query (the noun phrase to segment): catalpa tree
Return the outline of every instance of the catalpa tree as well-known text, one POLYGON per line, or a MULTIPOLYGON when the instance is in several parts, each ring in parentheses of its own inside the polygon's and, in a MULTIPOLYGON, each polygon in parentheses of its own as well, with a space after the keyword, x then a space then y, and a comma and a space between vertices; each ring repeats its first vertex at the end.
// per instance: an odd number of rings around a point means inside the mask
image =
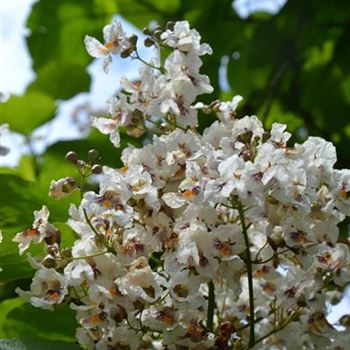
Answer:
POLYGON ((137 82, 122 78, 122 90, 108 101, 109 117, 92 117, 92 125, 104 134, 108 134, 114 146, 120 147, 120 131, 136 137, 147 134, 143 147, 127 146, 122 153, 123 167, 116 169, 101 165, 98 152, 92 149, 84 161, 73 150, 65 156, 76 168, 78 176, 52 180, 49 196, 60 199, 78 191, 81 197, 80 206, 70 205, 68 223, 78 237, 71 247, 61 247, 61 231, 49 222, 49 209, 45 206, 34 212, 34 225, 13 237, 22 255, 31 244, 44 244, 46 256, 29 256, 30 263, 37 269, 29 291, 17 290, 19 295, 36 307, 52 310, 66 303, 75 311, 78 324, 75 336, 82 347, 90 350, 133 349, 346 349, 350 339, 350 322, 346 315, 336 327, 327 321, 328 306, 340 299, 343 288, 350 280, 349 240, 339 240, 338 225, 350 212, 350 169, 335 170, 336 150, 332 144, 319 137, 310 137, 302 144, 290 144, 286 125, 276 123, 267 131, 256 116, 239 117, 236 111, 242 96, 236 96, 229 102, 216 100, 209 104, 200 102, 198 96, 214 92, 208 77, 200 73, 201 57, 212 53, 211 46, 201 42, 200 34, 187 21, 169 22, 166 28, 145 29, 145 46, 154 48, 155 57, 148 61, 142 59, 137 48, 138 36, 126 36, 120 23, 115 21, 103 28, 105 43, 86 35, 85 44, 90 56, 102 59, 105 72, 115 55, 141 61, 140 78, 137 82), (198 128, 198 118, 205 118, 209 114, 218 119, 201 133, 198 128), (86 185, 91 181, 99 183, 99 192, 91 191, 86 185))

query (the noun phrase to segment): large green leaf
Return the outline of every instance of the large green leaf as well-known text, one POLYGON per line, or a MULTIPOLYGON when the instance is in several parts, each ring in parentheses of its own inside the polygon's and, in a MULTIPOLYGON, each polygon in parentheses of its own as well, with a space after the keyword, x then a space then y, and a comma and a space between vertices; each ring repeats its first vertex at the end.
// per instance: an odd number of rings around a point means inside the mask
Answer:
POLYGON ((77 326, 75 319, 75 312, 67 306, 58 307, 54 312, 33 307, 32 305, 22 301, 18 298, 6 300, 0 303, 0 311, 6 315, 1 316, 2 325, 1 332, 1 338, 24 338, 50 340, 56 340, 70 342, 75 342, 75 330, 77 326))
MULTIPOLYGON (((0 281, 11 281, 33 276, 34 271, 27 262, 25 255, 19 257, 17 244, 11 241, 16 233, 31 227, 33 220, 33 210, 39 210, 44 203, 49 209, 51 213, 50 218, 50 222, 57 223, 58 228, 62 229, 63 240, 65 247, 74 241, 74 233, 63 224, 68 219, 68 207, 71 202, 77 203, 79 199, 79 195, 77 193, 60 201, 55 200, 47 196, 48 188, 50 180, 47 178, 41 179, 37 182, 27 181, 15 175, 5 174, 0 175, 0 226, 3 232, 3 241, 0 247, 0 265, 3 270, 0 274, 0 281)), ((44 255, 44 244, 40 245, 32 245, 29 251, 33 256, 44 255)))
POLYGON ((179 10, 180 4, 180 0, 117 0, 119 12, 128 20, 133 24, 141 28, 148 26, 151 21, 156 21, 160 23, 174 18, 179 10))
POLYGON ((4 333, 3 328, 5 324, 5 321, 9 312, 13 309, 17 307, 22 305, 24 303, 21 299, 17 297, 18 298, 13 298, 5 300, 1 302, 0 303, 0 338, 5 338, 5 334, 4 333))
POLYGON ((27 40, 31 57, 32 55, 34 69, 38 72, 39 68, 56 61, 76 63, 81 66, 85 66, 92 60, 86 52, 83 42, 84 36, 87 34, 100 37, 102 33, 102 28, 109 20, 114 13, 115 9, 111 0, 106 0, 105 6, 99 6, 99 2, 95 0, 87 0, 83 1, 79 0, 41 0, 34 4, 31 14, 28 20, 27 25, 31 32, 27 40))
POLYGON ((3 350, 48 350, 46 349, 55 350, 77 350, 82 349, 76 344, 58 341, 44 341, 28 339, 0 339, 0 349, 3 350))
POLYGON ((1 105, 2 110, 1 115, 2 118, 1 123, 8 123, 12 131, 16 131, 25 134, 30 134, 33 130, 53 117, 56 107, 54 99, 49 95, 45 93, 37 91, 31 91, 22 96, 11 96, 8 101, 7 101, 1 105))
POLYGON ((58 61, 53 61, 40 68, 38 72, 36 80, 28 87, 28 91, 42 90, 56 99, 67 99, 81 92, 88 91, 90 83, 90 78, 86 71, 85 66, 67 61, 57 62, 58 61))

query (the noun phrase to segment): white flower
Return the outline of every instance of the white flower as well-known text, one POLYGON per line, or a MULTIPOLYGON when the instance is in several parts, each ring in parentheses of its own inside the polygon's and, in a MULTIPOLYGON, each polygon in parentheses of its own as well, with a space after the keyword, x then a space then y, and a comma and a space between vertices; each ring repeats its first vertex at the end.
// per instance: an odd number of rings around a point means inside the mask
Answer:
POLYGON ((238 95, 237 95, 233 97, 232 101, 226 102, 222 102, 219 104, 217 113, 218 117, 223 123, 228 124, 232 123, 235 119, 236 115, 236 110, 238 106, 239 102, 243 100, 242 96, 238 95))
POLYGON ((62 302, 65 296, 68 292, 67 287, 67 283, 64 277, 53 269, 42 268, 36 272, 31 285, 31 290, 28 292, 24 292, 18 288, 16 290, 17 293, 26 300, 29 300, 33 306, 42 308, 47 309, 53 310, 53 306, 62 302))
POLYGON ((186 21, 179 21, 181 22, 176 22, 173 30, 168 30, 161 35, 161 39, 169 46, 173 48, 176 48, 184 52, 188 52, 193 51, 199 55, 212 54, 212 48, 207 44, 200 44, 200 40, 201 38, 198 32, 194 29, 190 29, 189 23, 186 21))
POLYGON ((109 109, 108 107, 111 118, 97 117, 92 117, 91 124, 92 122, 92 126, 96 127, 101 133, 110 135, 110 140, 116 148, 120 147, 120 142, 119 127, 126 126, 130 123, 131 119, 131 114, 133 110, 132 106, 128 102, 125 95, 119 93, 119 95, 108 100, 109 109))
POLYGON ((18 233, 17 233, 13 239, 13 242, 19 243, 19 252, 21 256, 25 250, 29 248, 30 244, 33 242, 36 244, 40 243, 45 237, 45 232, 48 222, 49 212, 46 206, 43 206, 40 211, 34 211, 34 217, 35 219, 31 228, 18 233))
POLYGON ((157 274, 152 271, 149 266, 146 265, 144 258, 140 258, 134 262, 133 266, 130 270, 125 276, 116 280, 119 290, 133 300, 140 298, 148 302, 153 302, 162 296, 163 288, 160 286, 166 282, 157 274), (141 267, 137 266, 138 265, 138 261, 140 261, 142 265, 141 267))
POLYGON ((74 191, 77 190, 77 185, 75 179, 70 177, 67 177, 60 179, 57 181, 53 180, 50 185, 49 194, 52 198, 59 199, 64 198, 69 195, 74 191))
POLYGON ((103 28, 103 35, 105 44, 103 44, 95 38, 90 36, 86 35, 84 41, 86 48, 88 52, 92 57, 97 58, 105 57, 103 63, 103 68, 106 73, 110 64, 112 60, 112 54, 116 54, 127 48, 127 43, 126 36, 122 28, 121 23, 117 21, 113 21, 111 24, 107 25, 103 28))
POLYGON ((176 124, 181 127, 192 126, 197 126, 198 122, 197 117, 197 110, 191 107, 191 105, 194 101, 196 97, 196 93, 191 82, 186 80, 171 80, 167 85, 164 95, 165 97, 161 103, 159 108, 162 114, 166 115, 170 114, 176 117, 176 124))
POLYGON ((192 84, 193 89, 195 90, 197 95, 205 93, 209 93, 213 92, 213 88, 210 84, 209 78, 207 76, 199 74, 199 70, 202 65, 202 62, 198 56, 193 52, 185 54, 180 51, 176 50, 168 56, 165 62, 165 67, 168 72, 171 79, 176 81, 177 80, 181 81, 182 80, 186 81, 192 84))

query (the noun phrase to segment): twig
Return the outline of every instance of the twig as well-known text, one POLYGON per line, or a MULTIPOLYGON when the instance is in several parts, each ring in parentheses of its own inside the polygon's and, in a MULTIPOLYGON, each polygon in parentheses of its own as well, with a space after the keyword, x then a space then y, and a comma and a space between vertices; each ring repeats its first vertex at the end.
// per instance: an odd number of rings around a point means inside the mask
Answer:
POLYGON ((209 332, 213 332, 213 322, 215 303, 215 294, 214 285, 212 281, 208 282, 208 300, 207 319, 207 329, 209 332))

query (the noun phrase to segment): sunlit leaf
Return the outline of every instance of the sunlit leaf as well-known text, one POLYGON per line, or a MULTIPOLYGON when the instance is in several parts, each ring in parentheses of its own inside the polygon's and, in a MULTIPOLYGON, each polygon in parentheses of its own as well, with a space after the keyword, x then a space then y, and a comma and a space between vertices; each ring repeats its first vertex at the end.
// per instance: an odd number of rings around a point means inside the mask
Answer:
POLYGON ((36 80, 28 87, 28 91, 34 91, 38 90, 44 91, 49 95, 56 99, 67 99, 81 92, 88 91, 90 83, 90 77, 86 71, 85 66, 67 61, 59 62, 55 61, 49 63, 38 70, 38 74, 36 80))
POLYGON ((2 111, 1 115, 2 119, 1 123, 8 123, 12 131, 16 131, 25 134, 30 134, 34 129, 50 119, 54 116, 55 109, 56 107, 54 99, 49 95, 45 93, 37 91, 29 92, 22 96, 11 96, 8 101, 7 101, 1 105, 2 111))

